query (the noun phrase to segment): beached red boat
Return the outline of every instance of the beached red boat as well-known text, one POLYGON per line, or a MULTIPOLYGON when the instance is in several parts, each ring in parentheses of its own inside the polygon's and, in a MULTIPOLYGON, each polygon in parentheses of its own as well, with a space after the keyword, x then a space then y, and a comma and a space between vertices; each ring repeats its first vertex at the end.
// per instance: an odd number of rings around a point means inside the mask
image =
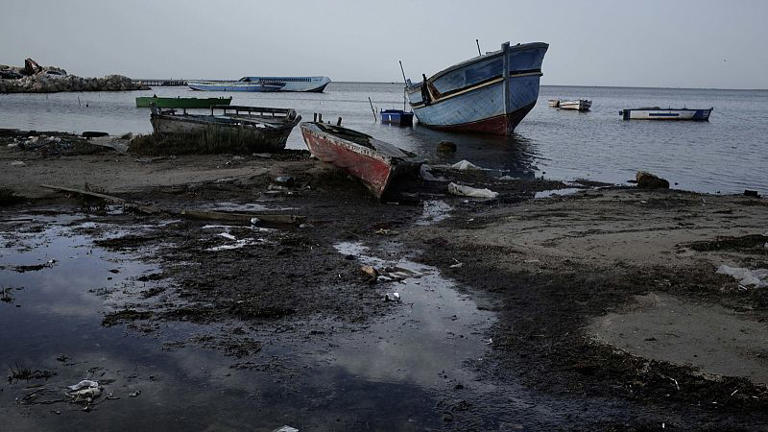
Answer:
POLYGON ((423 161, 417 159, 415 154, 403 150, 391 144, 376 139, 366 134, 338 126, 314 122, 306 122, 301 124, 301 130, 305 141, 311 153, 319 159, 342 169, 361 180, 377 198, 381 198, 389 186, 396 178, 417 172, 423 161))

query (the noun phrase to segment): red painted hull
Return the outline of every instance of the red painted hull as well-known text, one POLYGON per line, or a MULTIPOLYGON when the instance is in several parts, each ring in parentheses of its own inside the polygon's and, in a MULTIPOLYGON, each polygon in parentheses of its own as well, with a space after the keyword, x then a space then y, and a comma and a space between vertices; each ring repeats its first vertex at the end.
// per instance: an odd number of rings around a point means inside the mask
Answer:
POLYGON ((425 126, 433 129, 454 132, 465 132, 480 133, 498 135, 511 135, 515 128, 522 120, 533 108, 536 104, 532 104, 516 111, 505 115, 501 115, 474 122, 461 124, 457 125, 439 126, 423 124, 425 126))
POLYGON ((356 148, 360 147, 332 135, 320 132, 310 124, 309 126, 302 125, 301 129, 303 137, 311 153, 320 160, 342 169, 361 180, 366 186, 377 198, 381 198, 393 178, 414 167, 412 164, 402 163, 364 148, 356 148))

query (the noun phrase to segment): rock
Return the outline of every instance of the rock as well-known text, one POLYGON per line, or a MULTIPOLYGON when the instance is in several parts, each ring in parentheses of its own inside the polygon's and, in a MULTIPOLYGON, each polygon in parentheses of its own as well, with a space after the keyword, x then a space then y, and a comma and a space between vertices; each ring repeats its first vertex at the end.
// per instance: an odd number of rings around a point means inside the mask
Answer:
POLYGON ((669 189, 669 183, 668 181, 653 174, 643 171, 638 171, 636 175, 637 187, 645 189, 669 189))
POLYGON ((457 146, 454 142, 445 140, 438 143, 437 147, 437 151, 440 152, 447 153, 456 152, 457 148, 457 146))
POLYGON ((373 266, 365 265, 361 266, 360 270, 364 273, 369 276, 373 279, 375 280, 378 276, 378 272, 373 266))
POLYGON ((42 71, 43 69, 42 67, 33 60, 31 58, 27 58, 26 60, 25 58, 25 64, 23 72, 26 75, 33 75, 38 73, 42 71))
POLYGON ((12 166, 18 167, 22 167, 26 166, 26 163, 22 161, 18 160, 14 161, 13 161, 9 164, 12 166))

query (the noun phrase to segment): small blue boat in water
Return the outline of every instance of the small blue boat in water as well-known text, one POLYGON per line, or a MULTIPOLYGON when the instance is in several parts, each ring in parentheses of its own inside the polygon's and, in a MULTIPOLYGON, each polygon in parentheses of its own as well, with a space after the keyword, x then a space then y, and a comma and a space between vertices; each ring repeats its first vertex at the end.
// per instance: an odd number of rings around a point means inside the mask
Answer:
POLYGON ((408 112, 403 110, 393 109, 389 109, 387 110, 381 110, 380 113, 381 122, 384 123, 394 124, 402 126, 413 126, 413 112, 408 112))
POLYGON ((406 90, 412 108, 420 124, 433 128, 451 131, 473 132, 503 135, 511 135, 518 123, 534 108, 538 98, 542 63, 549 45, 541 42, 512 45, 508 42, 501 45, 501 50, 484 54, 447 68, 422 81, 415 84, 406 79, 406 90))
POLYGON ((695 109, 681 108, 683 109, 671 108, 663 109, 659 107, 646 107, 648 108, 628 109, 620 110, 620 114, 624 120, 665 120, 688 121, 708 121, 713 108, 703 109, 695 109))

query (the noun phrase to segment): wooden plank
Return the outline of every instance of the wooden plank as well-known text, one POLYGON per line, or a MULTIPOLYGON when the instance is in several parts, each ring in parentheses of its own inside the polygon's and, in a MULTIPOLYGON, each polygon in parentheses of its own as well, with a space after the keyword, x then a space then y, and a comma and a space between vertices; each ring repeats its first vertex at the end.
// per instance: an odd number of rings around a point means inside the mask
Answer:
POLYGON ((104 200, 112 203, 124 205, 127 208, 135 210, 142 213, 151 215, 156 214, 164 214, 191 219, 223 221, 251 224, 255 224, 262 222, 269 224, 274 224, 289 225, 301 223, 306 220, 306 217, 297 215, 269 213, 237 213, 210 211, 192 210, 184 210, 178 211, 137 204, 121 198, 105 194, 78 189, 41 184, 41 187, 62 192, 66 192, 90 197, 104 200))

